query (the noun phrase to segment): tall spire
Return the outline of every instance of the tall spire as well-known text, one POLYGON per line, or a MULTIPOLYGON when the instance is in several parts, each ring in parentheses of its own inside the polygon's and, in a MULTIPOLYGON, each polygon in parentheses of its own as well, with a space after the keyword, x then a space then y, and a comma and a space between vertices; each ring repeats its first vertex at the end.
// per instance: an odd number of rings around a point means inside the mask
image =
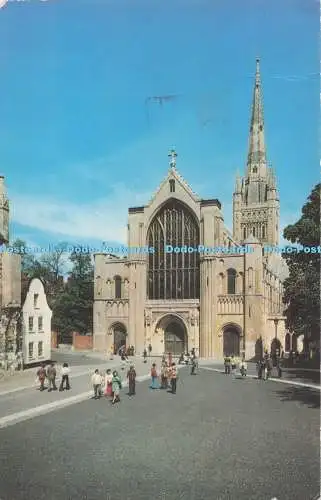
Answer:
POLYGON ((254 92, 253 97, 251 121, 250 126, 249 147, 247 164, 248 168, 248 173, 254 172, 260 173, 262 166, 266 167, 266 154, 264 132, 264 119, 263 112, 262 95, 260 71, 260 60, 256 58, 256 68, 254 92))

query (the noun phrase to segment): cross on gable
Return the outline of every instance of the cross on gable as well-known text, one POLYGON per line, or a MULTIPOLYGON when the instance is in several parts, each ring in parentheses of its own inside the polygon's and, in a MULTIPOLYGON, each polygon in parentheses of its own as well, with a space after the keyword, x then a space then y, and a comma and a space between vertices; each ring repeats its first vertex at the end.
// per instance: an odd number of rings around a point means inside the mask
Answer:
POLYGON ((170 166, 171 168, 175 168, 176 166, 176 160, 177 154, 175 150, 173 148, 169 153, 168 155, 170 159, 170 166))

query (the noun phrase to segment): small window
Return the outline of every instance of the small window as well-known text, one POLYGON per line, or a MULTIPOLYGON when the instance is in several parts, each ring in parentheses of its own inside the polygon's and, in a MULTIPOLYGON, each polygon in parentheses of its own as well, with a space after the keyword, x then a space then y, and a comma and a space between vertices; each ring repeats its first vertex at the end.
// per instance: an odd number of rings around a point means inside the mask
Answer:
POLYGON ((33 332, 33 317, 29 317, 29 332, 33 332))
POLYGON ((253 227, 252 231, 254 238, 256 236, 256 232, 255 227, 253 227))
POLYGON ((121 297, 121 278, 120 276, 116 276, 114 277, 115 293, 115 297, 116 299, 120 299, 121 297))
POLYGON ((234 269, 228 269, 227 272, 227 286, 228 290, 227 293, 230 294, 235 294, 236 292, 236 270, 234 269))
POLYGON ((32 342, 30 342, 28 346, 28 353, 29 359, 33 359, 34 355, 34 343, 32 342))
POLYGON ((38 357, 42 357, 43 355, 43 341, 40 341, 38 344, 38 357))
POLYGON ((175 181, 176 180, 172 179, 170 181, 169 179, 170 191, 171 192, 173 192, 171 193, 175 192, 175 181))
POLYGON ((263 225, 262 228, 262 238, 265 238, 265 225, 263 225))
POLYGON ((41 332, 43 331, 43 317, 39 316, 41 317, 38 317, 38 331, 41 332))
POLYGON ((244 226, 243 231, 243 237, 245 241, 246 238, 246 229, 244 226))
POLYGON ((257 173, 257 167, 253 167, 252 171, 253 173, 257 173))
POLYGON ((38 308, 38 302, 39 294, 34 294, 34 308, 38 308))

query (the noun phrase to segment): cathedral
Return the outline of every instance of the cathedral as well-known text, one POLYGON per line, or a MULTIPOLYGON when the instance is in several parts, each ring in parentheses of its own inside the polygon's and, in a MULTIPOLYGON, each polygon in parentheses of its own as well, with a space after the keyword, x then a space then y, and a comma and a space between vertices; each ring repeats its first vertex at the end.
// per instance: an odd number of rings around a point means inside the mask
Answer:
POLYGON ((98 351, 117 351, 121 345, 134 346, 137 353, 142 353, 145 347, 152 345, 152 354, 159 355, 170 352, 176 355, 194 348, 200 357, 220 359, 226 354, 245 355, 248 360, 260 355, 264 349, 284 349, 285 335, 285 320, 282 301, 282 283, 286 275, 286 268, 280 254, 267 251, 267 246, 276 246, 279 242, 280 203, 275 174, 267 162, 259 59, 257 60, 251 116, 247 162, 243 178, 237 176, 233 198, 233 233, 225 226, 221 204, 218 199, 201 199, 177 171, 176 152, 172 151, 167 175, 147 205, 129 208, 127 245, 129 250, 126 256, 99 253, 95 255, 95 286, 93 348, 98 351))

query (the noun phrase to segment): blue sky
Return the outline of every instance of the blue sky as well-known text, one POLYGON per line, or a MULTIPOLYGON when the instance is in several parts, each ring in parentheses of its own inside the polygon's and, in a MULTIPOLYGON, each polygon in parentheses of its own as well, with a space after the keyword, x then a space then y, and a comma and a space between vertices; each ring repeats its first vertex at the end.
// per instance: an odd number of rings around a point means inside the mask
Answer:
POLYGON ((318 134, 319 102, 319 3, 314 0, 188 0, 155 0, 9 0, 0 11, 0 94, 2 98, 0 117, 0 173, 5 176, 11 207, 11 238, 21 237, 31 245, 43 245, 62 241, 98 244, 102 241, 125 242, 128 206, 145 205, 168 171, 168 149, 174 146, 178 153, 177 169, 201 197, 218 198, 222 202, 226 224, 231 228, 231 213, 235 174, 245 170, 251 101, 256 57, 260 56, 265 112, 266 140, 269 160, 276 169, 281 198, 281 227, 295 221, 308 194, 319 179, 318 134), (174 94, 178 97, 161 105, 148 97, 174 94))

